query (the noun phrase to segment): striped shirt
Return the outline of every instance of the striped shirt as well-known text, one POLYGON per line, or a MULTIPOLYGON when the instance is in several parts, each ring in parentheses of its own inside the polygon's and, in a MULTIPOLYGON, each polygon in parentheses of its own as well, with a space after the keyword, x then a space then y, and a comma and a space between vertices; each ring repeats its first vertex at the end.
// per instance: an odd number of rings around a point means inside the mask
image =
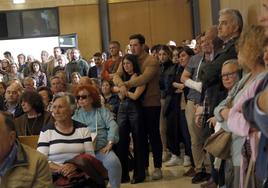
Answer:
POLYGON ((68 134, 63 133, 56 129, 55 124, 51 123, 46 126, 44 126, 40 133, 37 150, 42 153, 48 156, 48 160, 58 164, 61 164, 70 159, 82 153, 86 153, 89 154, 94 155, 94 151, 92 143, 92 139, 90 134, 90 130, 83 124, 73 120, 73 126, 74 128, 72 132, 68 134))

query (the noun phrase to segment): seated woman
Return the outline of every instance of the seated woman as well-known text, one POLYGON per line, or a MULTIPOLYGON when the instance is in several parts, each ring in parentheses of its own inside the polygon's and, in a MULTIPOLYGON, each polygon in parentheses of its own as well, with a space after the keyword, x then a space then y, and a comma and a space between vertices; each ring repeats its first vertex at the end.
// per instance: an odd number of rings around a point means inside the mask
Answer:
POLYGON ((57 173, 62 175, 68 178, 72 177, 77 171, 77 166, 73 164, 64 162, 72 159, 82 153, 94 155, 94 153, 90 131, 87 126, 83 124, 76 121, 72 120, 72 116, 76 106, 75 98, 71 94, 60 92, 55 95, 53 99, 52 112, 55 122, 47 124, 42 130, 39 137, 37 150, 47 156, 49 161, 50 168, 53 173, 57 173))
POLYGON ((76 110, 73 119, 87 125, 90 131, 96 134, 95 143, 95 150, 96 158, 102 162, 104 166, 108 171, 108 175, 110 183, 112 188, 120 188, 121 176, 122 173, 120 161, 112 150, 113 145, 117 143, 119 139, 118 132, 118 127, 115 121, 113 116, 107 108, 101 107, 101 103, 100 96, 97 89, 90 85, 84 84, 82 85, 78 85, 75 92, 75 95, 77 99, 78 105, 80 108, 76 110))
POLYGON ((42 86, 38 88, 37 91, 42 98, 42 99, 44 106, 45 111, 51 112, 52 104, 53 94, 50 88, 46 86, 42 86))
POLYGON ((21 95, 20 102, 21 106, 24 113, 24 114, 16 118, 15 119, 15 123, 17 131, 18 136, 22 136, 39 135, 42 128, 48 123, 53 121, 53 119, 50 113, 45 111, 44 109, 44 105, 42 101, 42 98, 37 92, 33 91, 27 90, 21 95))

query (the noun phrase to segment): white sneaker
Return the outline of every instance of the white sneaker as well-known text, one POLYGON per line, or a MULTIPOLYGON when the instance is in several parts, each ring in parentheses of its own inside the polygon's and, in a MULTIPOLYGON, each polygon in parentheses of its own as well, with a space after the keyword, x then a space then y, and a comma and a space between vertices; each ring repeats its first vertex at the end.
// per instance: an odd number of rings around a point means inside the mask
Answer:
POLYGON ((164 151, 163 150, 162 158, 162 162, 164 162, 168 161, 171 157, 171 156, 170 152, 164 151))
POLYGON ((191 161, 189 156, 185 155, 184 156, 184 160, 183 165, 184 167, 188 167, 191 166, 191 161))
POLYGON ((167 167, 179 165, 182 165, 183 163, 182 159, 181 158, 177 156, 172 154, 172 157, 170 159, 165 165, 167 167))
POLYGON ((155 169, 152 174, 152 180, 157 180, 162 179, 162 172, 160 168, 155 168, 155 169))

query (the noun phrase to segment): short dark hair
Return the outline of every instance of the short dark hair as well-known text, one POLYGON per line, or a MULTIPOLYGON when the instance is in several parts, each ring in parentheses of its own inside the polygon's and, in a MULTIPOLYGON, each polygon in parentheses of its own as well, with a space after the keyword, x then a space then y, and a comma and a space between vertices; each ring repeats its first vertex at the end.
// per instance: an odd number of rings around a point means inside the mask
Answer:
POLYGON ((134 34, 130 36, 129 39, 130 40, 134 39, 138 39, 140 44, 145 44, 145 37, 141 34, 134 34))
POLYGON ((11 56, 11 52, 7 51, 6 51, 2 54, 6 55, 11 56))
POLYGON ((42 91, 46 91, 48 95, 49 101, 49 102, 52 101, 53 97, 53 94, 50 88, 46 86, 40 86, 42 87, 38 87, 37 91, 38 93, 42 91))
POLYGON ((161 44, 157 44, 153 46, 152 46, 150 50, 151 50, 151 52, 155 51, 158 52, 161 46, 161 44))
POLYGON ((38 113, 43 113, 44 111, 44 105, 42 99, 42 97, 35 91, 27 90, 21 95, 20 100, 20 104, 23 101, 29 103, 34 110, 38 113))
POLYGON ((12 114, 9 113, 5 111, 1 111, 0 114, 3 115, 4 119, 4 121, 8 130, 8 131, 12 131, 16 132, 16 128, 13 118, 12 114))
POLYGON ((22 54, 17 55, 17 57, 22 56, 23 56, 25 61, 26 57, 25 55, 21 53, 22 54))
POLYGON ((194 51, 189 47, 188 46, 184 46, 181 51, 182 53, 184 51, 188 56, 192 56, 195 55, 194 51))
POLYGON ((93 56, 94 57, 102 57, 102 54, 100 52, 96 52, 93 56))

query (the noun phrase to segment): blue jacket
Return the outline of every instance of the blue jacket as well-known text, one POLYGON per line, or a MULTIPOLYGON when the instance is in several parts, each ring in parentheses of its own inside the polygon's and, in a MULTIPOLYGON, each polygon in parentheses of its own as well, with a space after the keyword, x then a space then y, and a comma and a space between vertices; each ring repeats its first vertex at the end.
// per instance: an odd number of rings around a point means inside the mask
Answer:
POLYGON ((96 140, 95 151, 98 151, 107 145, 109 141, 113 141, 111 142, 116 143, 119 141, 119 132, 117 123, 116 123, 112 114, 107 108, 103 107, 99 108, 94 108, 92 111, 88 112, 83 109, 84 108, 78 108, 80 109, 76 110, 72 118, 72 119, 82 123, 88 126, 88 127, 92 133, 96 132, 96 119, 97 121, 97 135, 96 140))

